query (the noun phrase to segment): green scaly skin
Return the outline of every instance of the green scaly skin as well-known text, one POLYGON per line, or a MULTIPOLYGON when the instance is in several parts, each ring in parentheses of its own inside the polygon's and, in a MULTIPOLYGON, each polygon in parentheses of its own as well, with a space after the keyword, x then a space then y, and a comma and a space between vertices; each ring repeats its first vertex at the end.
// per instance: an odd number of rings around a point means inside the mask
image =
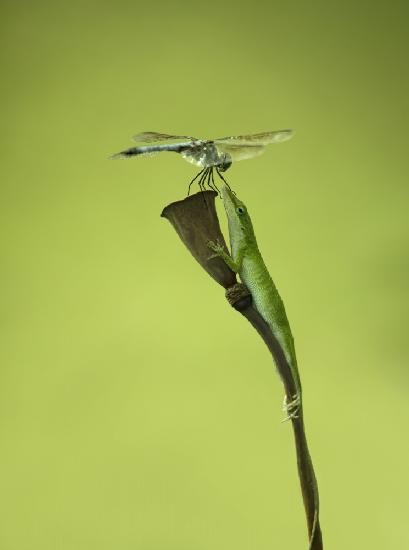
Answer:
POLYGON ((283 302, 271 277, 266 267, 258 247, 251 220, 246 207, 243 202, 238 199, 227 186, 223 185, 221 191, 222 198, 228 221, 231 250, 231 256, 227 254, 219 243, 209 242, 208 246, 218 256, 222 258, 232 271, 239 274, 241 280, 248 288, 252 296, 253 304, 266 322, 281 345, 292 373, 297 393, 291 402, 286 404, 286 409, 288 413, 288 418, 296 417, 301 403, 301 386, 297 363, 293 338, 283 302))
MULTIPOLYGON (((304 499, 311 500, 311 490, 313 494, 314 510, 313 522, 310 531, 310 549, 320 544, 321 536, 318 519, 319 509, 319 501, 318 488, 312 463, 305 435, 302 416, 302 394, 293 338, 283 302, 273 281, 266 267, 258 247, 251 220, 246 207, 231 191, 227 186, 223 185, 221 190, 222 198, 227 216, 229 230, 231 250, 231 256, 227 254, 219 243, 209 242, 208 245, 215 255, 222 258, 232 271, 239 274, 241 280, 246 285, 252 296, 253 304, 270 328, 282 348, 291 372, 296 392, 290 402, 286 402, 287 419, 299 419, 295 433, 297 444, 297 458, 304 457, 308 465, 299 466, 300 476, 304 499), (306 467, 307 473, 301 473, 306 467)), ((309 507, 305 507, 308 515, 309 507)))

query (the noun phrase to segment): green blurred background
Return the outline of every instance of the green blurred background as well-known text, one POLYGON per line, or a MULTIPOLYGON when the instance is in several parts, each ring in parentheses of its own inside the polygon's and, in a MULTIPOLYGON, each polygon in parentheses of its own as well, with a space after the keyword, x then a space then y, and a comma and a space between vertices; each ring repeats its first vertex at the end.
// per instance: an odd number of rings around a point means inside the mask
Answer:
POLYGON ((391 549, 409 548, 408 513, 408 280, 409 276, 407 150, 408 128, 407 2, 209 2, 2 2, 1 269, 1 362, 0 547, 5 550, 228 550, 307 549, 305 521, 296 471, 291 425, 280 423, 283 390, 266 349, 253 329, 224 302, 223 292, 191 258, 166 220, 158 217, 166 203, 183 198, 195 169, 175 155, 110 163, 106 157, 129 146, 132 133, 150 130, 210 137, 292 127, 298 132, 291 142, 271 147, 263 157, 234 165, 226 176, 251 211, 261 250, 283 296, 294 332, 304 388, 307 429, 320 487, 324 541, 331 550, 350 548, 391 549))

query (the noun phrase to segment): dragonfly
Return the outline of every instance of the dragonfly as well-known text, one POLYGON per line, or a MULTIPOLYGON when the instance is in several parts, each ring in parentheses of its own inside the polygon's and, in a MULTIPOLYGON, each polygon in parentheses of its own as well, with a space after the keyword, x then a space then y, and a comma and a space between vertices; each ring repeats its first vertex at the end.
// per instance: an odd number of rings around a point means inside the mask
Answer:
POLYGON ((175 135, 155 132, 143 132, 131 137, 138 145, 125 150, 113 155, 110 159, 122 159, 137 156, 152 156, 166 151, 180 154, 183 159, 201 169, 197 175, 189 182, 188 196, 192 185, 197 179, 200 190, 204 191, 207 186, 217 192, 219 191, 215 182, 214 170, 224 183, 229 186, 223 175, 230 167, 232 163, 240 160, 249 159, 260 155, 264 152, 267 145, 282 142, 291 138, 294 132, 289 129, 275 131, 269 131, 260 133, 219 138, 212 140, 204 140, 188 136, 175 135))

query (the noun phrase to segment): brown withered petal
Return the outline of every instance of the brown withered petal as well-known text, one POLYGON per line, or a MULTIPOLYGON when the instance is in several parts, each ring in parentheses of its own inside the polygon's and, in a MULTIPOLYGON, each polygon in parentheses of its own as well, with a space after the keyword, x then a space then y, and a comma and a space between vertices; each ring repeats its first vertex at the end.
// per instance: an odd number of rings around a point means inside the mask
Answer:
POLYGON ((224 238, 220 228, 215 205, 216 191, 203 191, 187 197, 180 201, 174 202, 165 207, 161 216, 169 220, 185 245, 194 257, 209 274, 214 279, 226 289, 238 283, 235 275, 220 257, 210 257, 214 254, 207 245, 208 241, 219 242, 224 248, 228 252, 224 238))

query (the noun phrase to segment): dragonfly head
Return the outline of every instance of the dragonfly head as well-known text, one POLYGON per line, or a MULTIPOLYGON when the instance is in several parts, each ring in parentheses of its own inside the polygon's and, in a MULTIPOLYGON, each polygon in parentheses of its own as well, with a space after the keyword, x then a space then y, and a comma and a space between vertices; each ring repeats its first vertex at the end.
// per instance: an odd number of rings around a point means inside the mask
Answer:
POLYGON ((218 166, 219 171, 224 172, 231 166, 232 162, 231 156, 227 153, 221 153, 219 159, 220 157, 220 163, 218 166))

